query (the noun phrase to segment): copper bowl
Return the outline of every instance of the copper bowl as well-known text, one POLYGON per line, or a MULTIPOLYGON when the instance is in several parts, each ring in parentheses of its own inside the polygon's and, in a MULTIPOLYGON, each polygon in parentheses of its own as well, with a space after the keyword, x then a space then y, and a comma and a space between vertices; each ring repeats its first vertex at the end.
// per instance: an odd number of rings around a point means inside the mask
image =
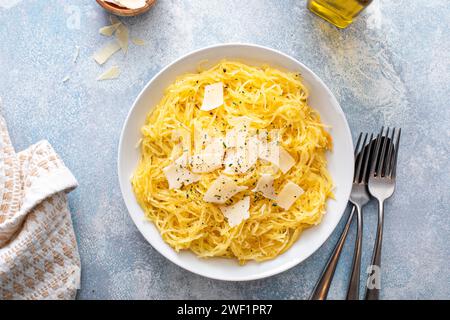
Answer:
POLYGON ((155 4, 156 0, 146 0, 146 5, 140 8, 136 9, 130 9, 118 6, 118 5, 100 0, 96 0, 98 4, 102 7, 107 11, 115 15, 120 16, 136 16, 146 12, 147 11, 155 4))

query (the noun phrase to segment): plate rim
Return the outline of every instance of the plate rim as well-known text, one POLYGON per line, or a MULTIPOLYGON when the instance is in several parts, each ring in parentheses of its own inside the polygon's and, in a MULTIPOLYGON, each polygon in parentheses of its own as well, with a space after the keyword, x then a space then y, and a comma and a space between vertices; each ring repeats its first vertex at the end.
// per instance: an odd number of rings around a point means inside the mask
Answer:
MULTIPOLYGON (((192 273, 211 279, 225 281, 251 281, 266 278, 286 271, 306 260, 320 249, 324 245, 334 232, 346 211, 346 205, 343 209, 334 226, 330 229, 331 231, 317 248, 302 258, 297 259, 293 259, 277 267, 255 275, 243 277, 226 276, 220 277, 202 273, 201 270, 197 270, 184 264, 180 264, 151 243, 139 223, 137 223, 128 206, 124 190, 124 183, 121 172, 121 158, 124 135, 127 125, 134 110, 138 102, 152 83, 168 69, 182 60, 203 51, 220 48, 236 46, 241 47, 250 47, 270 51, 296 63, 309 72, 314 78, 325 90, 333 102, 337 106, 336 110, 342 119, 346 133, 350 139, 350 146, 354 149, 352 134, 345 114, 340 104, 333 93, 317 74, 304 64, 295 58, 276 49, 261 45, 248 43, 231 42, 233 43, 221 43, 203 47, 198 49, 192 50, 176 59, 166 65, 150 79, 136 97, 123 123, 118 144, 117 155, 117 171, 122 198, 129 215, 137 229, 149 244, 161 255, 179 267, 192 273)), ((345 195, 345 199, 349 199, 351 190, 351 186, 345 195)), ((354 168, 352 164, 351 169, 351 175, 353 178, 354 168)), ((351 153, 352 163, 354 163, 354 155, 351 153)))

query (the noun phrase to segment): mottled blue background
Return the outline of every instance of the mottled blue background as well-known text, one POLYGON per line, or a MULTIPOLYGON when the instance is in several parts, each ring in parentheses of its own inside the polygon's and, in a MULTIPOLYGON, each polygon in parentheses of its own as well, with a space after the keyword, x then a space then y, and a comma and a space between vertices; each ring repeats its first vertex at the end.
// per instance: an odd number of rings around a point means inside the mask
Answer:
MULTIPOLYGON (((402 126, 403 132, 397 192, 387 203, 383 252, 382 299, 450 298, 450 198, 450 144, 450 8, 448 0, 375 1, 355 23, 345 30, 338 30, 310 13, 302 0, 266 1, 261 0, 239 1, 181 1, 160 0, 150 12, 140 17, 123 19, 133 35, 145 39, 147 44, 142 47, 132 46, 127 56, 118 53, 101 68, 92 59, 93 52, 109 41, 97 33, 108 21, 108 16, 94 1, 0 0, 0 93, 3 113, 9 126, 14 145, 20 150, 42 139, 48 139, 78 179, 80 186, 69 197, 82 263, 82 282, 78 298, 138 298, 153 299, 176 298, 216 298, 220 299, 265 298, 300 299, 308 297, 341 230, 342 224, 324 246, 302 264, 282 274, 263 280, 241 283, 214 281, 189 273, 166 260, 145 241, 129 217, 121 197, 116 171, 116 157, 119 134, 127 113, 140 90, 163 66, 194 49, 222 42, 249 42, 276 48, 302 61, 320 76, 335 94, 345 112, 354 136, 360 130, 377 131, 383 125, 402 126), (118 80, 97 82, 96 77, 106 68, 116 64, 124 71, 118 80), (71 63, 77 45, 81 48, 77 64, 71 63), (61 82, 66 75, 70 76, 69 82, 61 82)), ((352 232, 332 286, 330 298, 342 299, 345 295, 354 237, 352 232)), ((370 204, 365 212, 363 272, 370 259, 376 220, 376 205, 370 204)))

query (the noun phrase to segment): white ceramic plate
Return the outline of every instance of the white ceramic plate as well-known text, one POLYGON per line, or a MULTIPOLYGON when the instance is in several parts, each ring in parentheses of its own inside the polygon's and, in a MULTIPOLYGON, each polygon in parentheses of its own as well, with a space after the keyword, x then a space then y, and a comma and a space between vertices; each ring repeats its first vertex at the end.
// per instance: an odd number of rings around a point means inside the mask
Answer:
POLYGON ((142 234, 154 248, 171 261, 192 272, 211 278, 223 280, 240 281, 264 278, 284 271, 303 261, 318 249, 329 237, 337 225, 345 209, 350 194, 353 175, 353 147, 351 135, 345 116, 336 99, 323 82, 308 68, 293 58, 272 49, 255 45, 243 44, 222 44, 197 50, 177 60, 158 73, 145 87, 134 102, 123 127, 119 143, 118 160, 118 172, 120 185, 124 200, 132 219, 142 234), (274 259, 263 263, 251 262, 243 266, 238 265, 236 260, 219 258, 203 259, 197 257, 191 252, 176 252, 164 242, 155 226, 144 218, 144 214, 136 200, 131 187, 130 178, 138 163, 141 153, 135 146, 141 137, 140 129, 144 124, 146 116, 162 97, 165 88, 174 81, 177 76, 190 72, 194 72, 199 63, 206 60, 213 64, 224 58, 238 60, 253 65, 267 64, 273 67, 301 73, 305 83, 310 90, 309 104, 318 111, 324 123, 331 126, 330 132, 334 143, 333 151, 328 153, 328 167, 336 187, 335 192, 336 200, 328 200, 327 212, 320 224, 303 232, 300 238, 288 251, 274 259))

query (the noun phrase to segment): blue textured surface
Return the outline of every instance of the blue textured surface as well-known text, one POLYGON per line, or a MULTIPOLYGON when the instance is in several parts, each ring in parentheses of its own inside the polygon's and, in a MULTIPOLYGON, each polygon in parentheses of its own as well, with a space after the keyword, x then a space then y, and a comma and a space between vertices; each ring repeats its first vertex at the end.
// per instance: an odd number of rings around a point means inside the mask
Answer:
MULTIPOLYGON (((276 48, 302 61, 320 76, 335 94, 345 112, 354 136, 360 130, 377 131, 383 125, 402 126, 403 132, 397 192, 387 203, 383 251, 382 298, 450 298, 450 169, 450 32, 450 8, 447 0, 377 1, 347 30, 338 30, 307 11, 304 1, 237 1, 178 1, 160 0, 150 12, 140 17, 124 19, 133 35, 147 40, 144 47, 131 46, 127 57, 117 53, 106 66, 119 65, 123 72, 118 80, 98 82, 94 79, 104 70, 91 59, 93 52, 109 41, 97 33, 99 28, 107 24, 108 16, 94 1, 41 1, 0 0, 0 93, 2 108, 16 149, 20 150, 41 139, 48 139, 78 179, 80 186, 69 197, 82 263, 82 283, 78 298, 201 298, 235 299, 246 298, 300 299, 308 297, 342 228, 342 223, 327 243, 301 265, 271 278, 244 283, 214 281, 187 272, 165 259, 144 240, 129 217, 121 197, 116 171, 117 144, 122 124, 137 94, 159 69, 178 57, 194 49, 221 42, 250 42, 276 48), (76 45, 81 48, 77 63, 72 63, 76 45), (66 83, 61 82, 66 75, 71 77, 66 83), (14 4, 10 9, 5 3, 14 4)), ((354 237, 352 232, 332 286, 330 298, 342 299, 345 295, 354 237)), ((370 204, 365 211, 363 270, 369 263, 376 225, 376 205, 370 204)))

